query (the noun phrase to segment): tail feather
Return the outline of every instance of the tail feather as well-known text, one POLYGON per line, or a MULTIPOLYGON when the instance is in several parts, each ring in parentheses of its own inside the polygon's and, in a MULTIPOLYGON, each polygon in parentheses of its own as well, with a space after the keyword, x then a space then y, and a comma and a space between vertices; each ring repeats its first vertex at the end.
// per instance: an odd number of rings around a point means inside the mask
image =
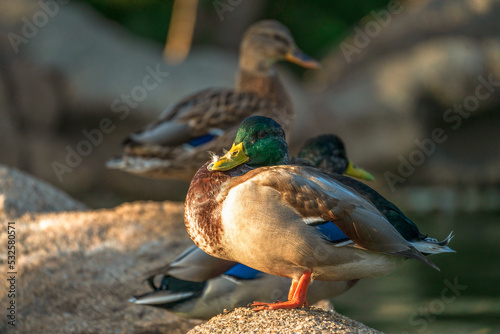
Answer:
POLYGON ((441 246, 447 246, 449 242, 453 239, 454 235, 453 236, 453 231, 451 231, 447 238, 446 238, 442 241, 437 243, 441 246))
POLYGON ((422 253, 418 251, 414 248, 410 248, 409 250, 401 252, 395 253, 395 254, 399 255, 418 260, 427 265, 439 271, 440 271, 439 267, 433 262, 426 257, 422 253))
POLYGON ((436 239, 427 237, 425 239, 411 242, 412 245, 420 252, 426 255, 443 253, 450 252, 456 252, 447 246, 454 236, 452 231, 443 241, 437 241, 436 239))
POLYGON ((131 298, 129 301, 136 304, 151 305, 156 305, 160 304, 163 305, 167 305, 173 303, 177 303, 191 298, 195 296, 195 292, 180 292, 174 293, 170 291, 157 291, 155 292, 149 292, 145 294, 131 298))

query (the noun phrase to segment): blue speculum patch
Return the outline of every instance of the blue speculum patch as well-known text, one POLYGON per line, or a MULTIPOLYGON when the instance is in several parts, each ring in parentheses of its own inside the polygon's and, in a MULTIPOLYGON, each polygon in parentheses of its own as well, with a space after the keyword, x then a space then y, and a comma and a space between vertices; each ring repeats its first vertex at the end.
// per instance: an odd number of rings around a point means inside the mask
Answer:
POLYGON ((223 274, 234 277, 240 279, 255 279, 261 272, 252 268, 249 267, 242 264, 237 264, 223 274))
POLYGON ((349 240, 349 238, 332 222, 327 222, 321 225, 311 226, 317 229, 320 233, 324 235, 324 238, 328 241, 337 243, 338 242, 349 240))
POLYGON ((193 139, 188 142, 188 144, 194 147, 199 146, 208 142, 212 140, 215 136, 211 134, 207 134, 193 139))

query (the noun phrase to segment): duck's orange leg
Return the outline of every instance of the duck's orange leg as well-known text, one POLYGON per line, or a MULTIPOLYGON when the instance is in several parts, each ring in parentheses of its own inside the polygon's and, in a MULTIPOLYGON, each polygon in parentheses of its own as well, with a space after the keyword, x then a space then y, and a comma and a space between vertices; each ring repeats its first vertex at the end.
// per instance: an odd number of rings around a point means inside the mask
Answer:
POLYGON ((289 292, 289 300, 285 302, 267 303, 259 302, 255 302, 250 305, 255 307, 253 311, 259 311, 267 309, 273 310, 274 309, 289 309, 298 308, 303 306, 307 304, 306 298, 307 296, 307 291, 311 276, 311 271, 306 271, 308 272, 303 273, 298 282, 296 281, 292 282, 292 285, 289 292))
MULTIPOLYGON (((288 300, 292 300, 293 297, 297 288, 299 281, 295 280, 292 280, 292 283, 290 289, 289 288, 288 300)), ((279 300, 275 302, 277 303, 272 303, 260 302, 256 301, 249 305, 250 306, 256 307, 257 306, 265 306, 271 304, 281 303, 283 302, 279 300)))
POLYGON ((297 289, 297 284, 298 286, 299 281, 293 280, 290 288, 288 296, 288 300, 291 300, 293 297, 297 289))

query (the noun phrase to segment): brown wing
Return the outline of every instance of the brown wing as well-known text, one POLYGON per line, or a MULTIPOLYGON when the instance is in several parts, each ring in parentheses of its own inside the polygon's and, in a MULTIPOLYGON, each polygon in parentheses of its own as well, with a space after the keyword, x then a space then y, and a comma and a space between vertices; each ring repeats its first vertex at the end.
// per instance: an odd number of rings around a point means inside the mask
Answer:
POLYGON ((401 235, 387 220, 374 205, 369 202, 354 190, 341 184, 317 168, 300 166, 275 166, 261 168, 248 172, 243 178, 251 178, 262 185, 274 188, 282 194, 283 199, 297 211, 303 218, 305 223, 321 220, 334 222, 342 231, 345 235, 355 243, 357 247, 373 251, 391 254, 396 254, 417 259, 437 269, 435 265, 427 259, 406 240, 401 235))
POLYGON ((210 88, 187 97, 163 112, 156 121, 148 125, 142 130, 133 134, 125 140, 124 144, 134 145, 147 145, 176 146, 198 137, 208 134, 213 130, 225 130, 233 126, 237 126, 247 117, 264 110, 269 110, 274 107, 271 101, 260 97, 252 93, 238 93, 231 89, 214 89, 210 88))

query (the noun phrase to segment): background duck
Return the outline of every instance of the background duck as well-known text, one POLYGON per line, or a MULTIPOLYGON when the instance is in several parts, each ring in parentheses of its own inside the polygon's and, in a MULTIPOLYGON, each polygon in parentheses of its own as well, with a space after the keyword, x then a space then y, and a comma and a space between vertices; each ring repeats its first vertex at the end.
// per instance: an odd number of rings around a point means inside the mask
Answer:
MULTIPOLYGON (((147 281, 152 290, 134 298, 130 301, 139 304, 163 308, 180 316, 188 318, 208 319, 225 310, 245 306, 257 299, 271 302, 277 299, 285 299, 288 288, 291 283, 290 279, 267 274, 237 263, 213 257, 205 253, 196 246, 192 246, 176 258, 171 264, 154 270, 148 274, 147 281)), ((357 167, 348 160, 342 140, 335 135, 327 134, 307 140, 299 153, 300 158, 292 161, 297 164, 308 165, 302 159, 309 160, 314 165, 323 166, 333 173, 343 173, 363 179, 370 180, 374 179, 371 174, 357 167)), ((311 286, 308 299, 310 303, 315 303, 320 300, 332 298, 339 295, 348 290, 356 284, 356 280, 333 282, 317 282, 311 286)))
POLYGON ((324 134, 306 140, 298 154, 298 158, 306 160, 310 162, 314 165, 327 171, 339 174, 343 174, 363 180, 372 181, 375 179, 371 174, 353 164, 347 157, 345 146, 343 141, 337 136, 333 134, 324 134))
POLYGON ((415 225, 400 210, 392 211, 404 217, 395 223, 381 212, 371 199, 379 198, 378 207, 389 202, 373 190, 366 196, 368 186, 347 177, 326 172, 314 167, 289 165, 288 148, 283 130, 279 124, 267 117, 255 116, 246 119, 241 125, 232 148, 225 156, 201 167, 191 182, 185 205, 185 220, 187 231, 196 244, 209 254, 225 259, 239 262, 266 273, 292 278, 288 301, 275 303, 255 302, 256 310, 301 307, 306 303, 308 285, 312 279, 335 281, 377 277, 389 273, 401 265, 405 258, 414 258, 434 268, 439 268, 424 255, 453 251, 447 246, 452 234, 442 242, 422 236, 415 225), (416 229, 410 240, 405 238, 406 232, 416 229), (401 224, 411 225, 409 229, 401 224))
POLYGON ((260 115, 272 117, 280 121, 287 133, 293 129, 294 113, 291 101, 273 68, 274 63, 281 60, 292 62, 306 68, 318 68, 319 64, 300 50, 296 45, 290 31, 282 24, 273 20, 265 20, 254 24, 246 32, 241 43, 239 69, 235 89, 210 88, 187 97, 164 111, 155 122, 151 123, 142 130, 132 134, 124 141, 125 148, 122 156, 108 161, 107 167, 147 177, 170 178, 190 180, 197 170, 208 158, 207 151, 218 152, 231 144, 241 121, 250 115, 260 115))

